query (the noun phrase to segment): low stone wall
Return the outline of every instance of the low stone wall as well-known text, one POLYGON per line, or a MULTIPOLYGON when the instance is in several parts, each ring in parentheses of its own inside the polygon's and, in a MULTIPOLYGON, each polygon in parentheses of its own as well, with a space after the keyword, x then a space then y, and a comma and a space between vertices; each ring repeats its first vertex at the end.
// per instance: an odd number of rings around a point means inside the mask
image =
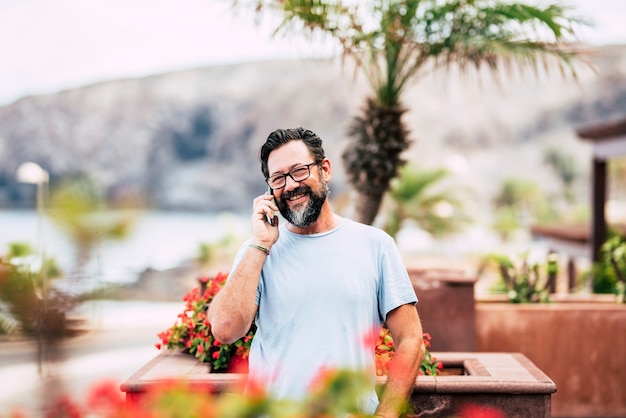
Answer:
MULTIPOLYGON (((463 369, 459 374, 436 376, 418 376, 410 401, 412 416, 416 418, 451 417, 464 405, 468 404, 498 408, 506 417, 543 418, 550 417, 551 397, 557 388, 552 380, 523 355, 518 353, 432 353, 446 367, 463 369)), ((142 367, 121 385, 121 389, 126 395, 127 404, 134 405, 141 403, 145 394, 151 387, 173 379, 181 379, 192 384, 195 389, 211 392, 221 392, 241 389, 245 376, 237 374, 219 373, 211 374, 207 364, 199 363, 193 356, 177 352, 164 351, 142 367)), ((385 378, 381 377, 377 382, 381 385, 385 384, 385 378)))
POLYGON ((523 304, 476 302, 476 328, 477 350, 481 352, 519 352, 524 354, 555 382, 558 390, 552 397, 552 415, 556 417, 609 417, 626 416, 626 306, 612 303, 577 302, 562 302, 550 304, 523 304))

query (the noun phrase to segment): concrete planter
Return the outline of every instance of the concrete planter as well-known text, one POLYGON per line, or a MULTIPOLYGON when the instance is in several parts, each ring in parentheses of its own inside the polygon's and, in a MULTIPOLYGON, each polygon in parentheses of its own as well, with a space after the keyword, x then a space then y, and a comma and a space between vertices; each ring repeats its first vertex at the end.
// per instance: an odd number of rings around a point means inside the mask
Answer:
POLYGON ((411 266, 407 268, 415 293, 420 298, 417 306, 423 329, 432 336, 432 350, 444 352, 461 351, 476 351, 476 333, 475 326, 476 316, 474 298, 474 287, 477 277, 470 275, 465 270, 451 268, 415 267, 411 266))
POLYGON ((552 415, 558 417, 607 417, 626 416, 626 312, 626 306, 613 303, 569 298, 558 303, 546 304, 517 304, 480 301, 476 303, 477 350, 481 352, 520 352, 530 359, 556 382, 559 391, 552 397, 552 415))
MULTIPOLYGON (((469 403, 499 408, 508 417, 550 417, 551 403, 551 395, 557 390, 554 382, 522 354, 498 353, 432 353, 436 358, 444 363, 445 368, 460 370, 457 375, 429 376, 420 376, 417 381, 410 400, 413 413, 412 417, 450 417, 464 404, 469 403)), ((196 359, 189 355, 176 352, 162 352, 135 373, 121 385, 121 390, 126 393, 127 404, 136 404, 141 402, 145 394, 152 386, 174 379, 182 379, 193 384, 195 388, 209 392, 221 392, 239 389, 246 376, 237 374, 211 374, 206 364, 198 363, 196 359)), ((379 383, 384 384, 385 378, 380 378, 379 383)))

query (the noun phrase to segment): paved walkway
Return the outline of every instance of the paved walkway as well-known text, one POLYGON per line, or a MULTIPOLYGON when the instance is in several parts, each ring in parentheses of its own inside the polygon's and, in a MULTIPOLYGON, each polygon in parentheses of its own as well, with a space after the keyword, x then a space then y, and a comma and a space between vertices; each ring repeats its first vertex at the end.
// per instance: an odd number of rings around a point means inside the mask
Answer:
POLYGON ((44 363, 40 375, 36 341, 22 341, 0 342, 0 418, 17 407, 25 410, 29 417, 40 417, 52 402, 61 394, 69 394, 76 401, 84 403, 86 394, 93 384, 105 380, 112 380, 120 384, 159 352, 154 345, 158 340, 156 334, 172 325, 184 307, 184 302, 101 301, 83 305, 77 313, 87 321, 86 333, 64 340, 51 355, 54 359, 44 363))

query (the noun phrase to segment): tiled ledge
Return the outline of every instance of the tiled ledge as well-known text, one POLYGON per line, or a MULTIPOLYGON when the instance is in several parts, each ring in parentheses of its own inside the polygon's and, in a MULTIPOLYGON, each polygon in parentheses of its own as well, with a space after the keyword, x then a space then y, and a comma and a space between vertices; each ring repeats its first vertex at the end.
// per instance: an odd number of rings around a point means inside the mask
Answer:
MULTIPOLYGON (((434 376, 419 376, 411 398, 411 403, 415 412, 412 416, 423 417, 450 416, 462 403, 469 402, 492 405, 502 410, 509 416, 516 416, 515 411, 525 411, 523 416, 532 417, 550 417, 550 396, 557 388, 553 381, 522 354, 514 353, 474 353, 444 352, 432 353, 435 358, 443 363, 445 367, 461 370, 465 374, 434 376)), ((127 402, 131 404, 141 401, 142 394, 152 386, 164 381, 182 379, 199 389, 211 392, 220 392, 238 390, 245 379, 245 375, 218 373, 210 374, 208 365, 198 362, 189 354, 163 351, 136 372, 121 385, 121 390, 126 393, 127 402)), ((386 378, 380 377, 378 383, 383 384, 386 378)))
POLYGON ((488 393, 511 394, 550 394, 556 392, 556 386, 552 380, 523 355, 518 353, 458 353, 433 353, 434 358, 443 363, 444 367, 463 367, 465 375, 419 376, 416 383, 415 392, 432 393, 488 393))

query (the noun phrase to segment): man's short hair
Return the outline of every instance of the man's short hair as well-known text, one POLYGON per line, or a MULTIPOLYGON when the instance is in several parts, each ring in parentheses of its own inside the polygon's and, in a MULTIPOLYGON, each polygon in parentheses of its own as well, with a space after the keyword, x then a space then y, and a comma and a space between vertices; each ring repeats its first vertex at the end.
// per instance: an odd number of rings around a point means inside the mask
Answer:
POLYGON ((289 142, 295 140, 299 140, 303 141, 311 153, 316 163, 319 164, 325 159, 325 153, 322 144, 321 138, 316 134, 310 130, 300 127, 291 129, 278 129, 270 133, 260 150, 259 156, 261 163, 261 170, 265 178, 269 177, 269 171, 267 165, 268 158, 271 152, 289 142))

